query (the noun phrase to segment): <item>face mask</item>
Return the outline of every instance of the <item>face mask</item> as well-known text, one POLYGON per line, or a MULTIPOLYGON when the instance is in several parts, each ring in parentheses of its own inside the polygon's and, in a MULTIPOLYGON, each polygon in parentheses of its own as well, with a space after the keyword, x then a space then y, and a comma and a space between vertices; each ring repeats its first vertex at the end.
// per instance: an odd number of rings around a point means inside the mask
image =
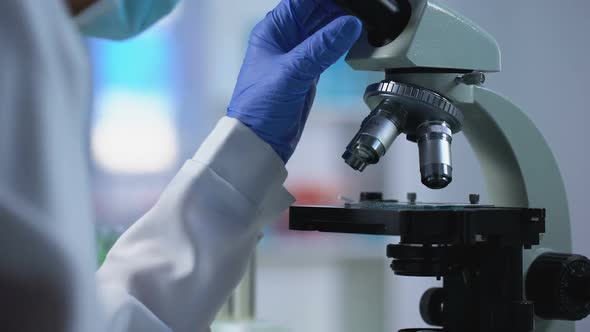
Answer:
POLYGON ((98 0, 97 2, 85 10, 75 18, 81 32, 86 36, 111 39, 124 39, 132 37, 142 32, 173 10, 179 0, 98 0))

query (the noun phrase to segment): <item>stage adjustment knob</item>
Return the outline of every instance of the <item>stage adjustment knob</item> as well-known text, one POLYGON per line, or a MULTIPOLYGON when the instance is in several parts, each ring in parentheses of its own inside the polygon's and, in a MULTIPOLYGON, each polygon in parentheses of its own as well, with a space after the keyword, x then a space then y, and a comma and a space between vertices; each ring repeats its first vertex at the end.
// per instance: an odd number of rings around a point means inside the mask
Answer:
POLYGON ((443 288, 429 288, 423 295, 420 301, 420 313, 424 321, 428 324, 434 326, 444 326, 444 310, 445 294, 443 288))
POLYGON ((526 280, 526 294, 528 300, 534 302, 535 314, 541 318, 555 320, 568 320, 573 321, 583 319, 590 314, 590 260, 584 256, 571 254, 547 253, 538 257, 529 268, 526 280))

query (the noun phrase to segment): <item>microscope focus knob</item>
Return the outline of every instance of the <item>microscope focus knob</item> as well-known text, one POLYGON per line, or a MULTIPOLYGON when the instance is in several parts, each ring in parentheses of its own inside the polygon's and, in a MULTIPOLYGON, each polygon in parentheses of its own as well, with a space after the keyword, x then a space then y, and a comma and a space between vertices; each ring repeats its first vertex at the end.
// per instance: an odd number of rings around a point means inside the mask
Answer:
POLYGON ((534 302, 535 314, 543 319, 554 320, 567 320, 574 321, 583 319, 590 314, 590 260, 584 256, 571 254, 547 253, 538 257, 528 270, 526 281, 526 291, 527 299, 534 302))

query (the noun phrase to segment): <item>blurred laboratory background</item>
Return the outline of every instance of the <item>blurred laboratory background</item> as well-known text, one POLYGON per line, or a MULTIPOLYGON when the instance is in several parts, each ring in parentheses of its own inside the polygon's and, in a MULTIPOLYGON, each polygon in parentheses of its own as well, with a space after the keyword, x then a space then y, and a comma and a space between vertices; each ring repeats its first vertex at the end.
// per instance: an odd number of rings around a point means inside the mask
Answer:
MULTIPOLYGON (((93 194, 100 250, 102 257, 117 236, 149 209, 183 162, 192 155, 226 109, 247 45, 249 31, 278 1, 186 0, 172 15, 139 37, 123 43, 88 40, 94 67, 94 102, 91 133, 91 153, 93 169, 93 194)), ((590 256, 588 210, 590 185, 587 128, 590 118, 585 83, 590 74, 590 44, 588 40, 590 2, 582 0, 555 1, 543 0, 443 0, 449 5, 486 29, 496 38, 503 52, 503 72, 489 75, 486 85, 508 97, 523 108, 544 134, 557 159, 565 181, 570 205, 575 252, 590 256)), ((394 277, 385 255, 385 245, 396 240, 383 237, 289 232, 286 215, 267 228, 258 250, 257 311, 260 319, 282 325, 296 332, 321 332, 396 331, 401 328, 423 325, 418 312, 419 297, 435 280, 394 277)), ((321 78, 316 101, 301 143, 288 165, 289 175, 287 186, 300 204, 340 204, 339 195, 356 199, 361 191, 382 191, 386 198, 405 199, 407 192, 416 192, 420 201, 467 202, 469 193, 479 193, 485 203, 486 194, 477 161, 463 137, 458 134, 454 141, 454 181, 446 190, 430 191, 420 184, 417 147, 401 139, 397 140, 383 162, 360 173, 354 171, 342 161, 341 154, 368 111, 362 100, 365 86, 383 79, 381 73, 353 72, 342 59, 321 78)), ((580 331, 590 331, 590 321, 579 323, 580 331)))

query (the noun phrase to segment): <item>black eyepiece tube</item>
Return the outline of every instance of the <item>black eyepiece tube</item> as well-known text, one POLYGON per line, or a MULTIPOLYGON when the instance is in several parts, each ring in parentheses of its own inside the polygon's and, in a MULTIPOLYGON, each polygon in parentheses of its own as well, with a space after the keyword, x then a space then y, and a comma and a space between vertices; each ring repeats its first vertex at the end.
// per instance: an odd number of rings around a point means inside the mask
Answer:
POLYGON ((400 35, 407 25, 411 16, 411 7, 408 0, 335 0, 335 3, 345 10, 349 14, 357 17, 362 21, 368 33, 369 43, 377 48, 388 44, 400 35))

